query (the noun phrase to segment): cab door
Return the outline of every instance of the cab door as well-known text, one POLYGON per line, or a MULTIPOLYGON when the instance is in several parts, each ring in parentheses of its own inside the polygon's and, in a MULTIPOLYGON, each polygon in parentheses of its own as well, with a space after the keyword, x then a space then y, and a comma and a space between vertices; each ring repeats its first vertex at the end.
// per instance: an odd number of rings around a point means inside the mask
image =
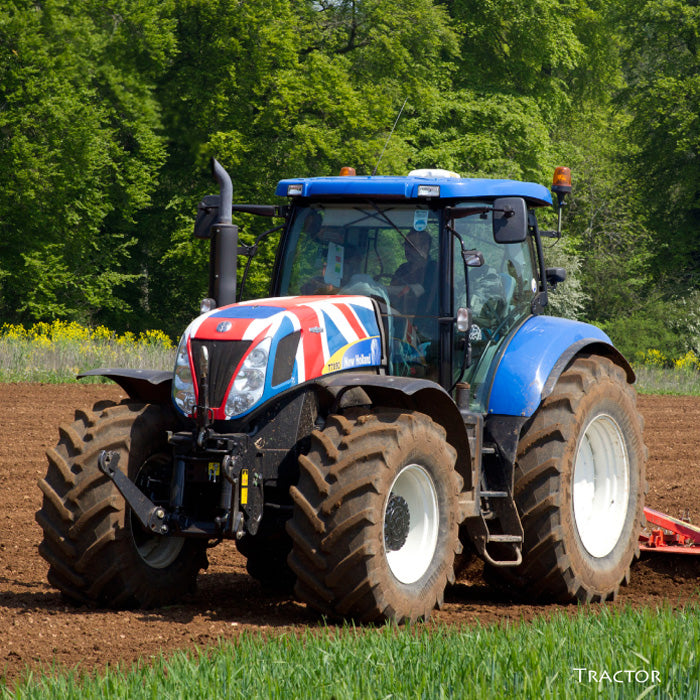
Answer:
MULTIPOLYGON (((460 307, 471 308, 472 324, 468 338, 472 361, 468 363, 466 334, 455 331, 453 340, 452 367, 453 380, 470 383, 470 406, 473 411, 485 412, 488 388, 497 356, 506 338, 530 316, 532 302, 538 291, 536 259, 531 236, 521 243, 496 243, 493 235, 492 212, 454 219, 454 227, 464 241, 466 248, 477 250, 484 256, 483 266, 465 269, 459 240, 454 236, 452 244, 453 301, 455 310, 460 307)), ((474 208, 474 201, 463 205, 474 208)))

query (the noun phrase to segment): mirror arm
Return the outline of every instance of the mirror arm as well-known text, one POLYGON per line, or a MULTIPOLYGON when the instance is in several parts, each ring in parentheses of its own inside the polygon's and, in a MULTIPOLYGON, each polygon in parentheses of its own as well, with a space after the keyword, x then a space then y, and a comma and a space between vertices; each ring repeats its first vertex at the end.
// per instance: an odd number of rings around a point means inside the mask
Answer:
POLYGON ((247 278, 247 277, 252 261, 257 252, 259 243, 269 235, 285 227, 285 224, 281 224, 260 234, 255 240, 252 246, 239 246, 238 253, 245 255, 248 257, 239 288, 236 301, 240 303, 247 278))

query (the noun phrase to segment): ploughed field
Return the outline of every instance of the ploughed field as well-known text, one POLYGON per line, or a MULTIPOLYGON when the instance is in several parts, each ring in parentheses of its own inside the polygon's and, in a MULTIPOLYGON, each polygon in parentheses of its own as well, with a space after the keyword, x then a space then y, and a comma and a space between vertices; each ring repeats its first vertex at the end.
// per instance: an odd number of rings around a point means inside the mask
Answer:
MULTIPOLYGON (((198 594, 181 604, 151 611, 121 611, 97 610, 70 606, 46 582, 47 565, 37 552, 42 534, 33 517, 42 500, 36 481, 46 473, 45 450, 57 442, 57 425, 72 421, 75 408, 90 408, 95 401, 125 397, 115 385, 74 385, 3 384, 0 410, 2 433, 0 447, 0 673, 14 679, 25 667, 48 668, 54 661, 67 668, 78 664, 85 670, 119 662, 131 662, 171 651, 252 632, 274 633, 319 625, 318 617, 293 599, 265 590, 245 573, 245 562, 232 542, 225 542, 209 551, 210 569, 200 574, 198 594)), ((649 449, 647 505, 678 517, 687 509, 693 522, 700 523, 700 397, 639 396, 639 407, 645 419, 645 441, 649 449)), ((481 566, 477 560, 466 568, 455 586, 448 588, 444 609, 433 614, 435 624, 486 623, 525 620, 557 610, 576 613, 576 606, 529 606, 483 584, 481 566)), ((632 584, 622 589, 617 601, 608 605, 656 606, 665 601, 674 606, 700 598, 700 556, 657 555, 644 558, 632 567, 632 584)))

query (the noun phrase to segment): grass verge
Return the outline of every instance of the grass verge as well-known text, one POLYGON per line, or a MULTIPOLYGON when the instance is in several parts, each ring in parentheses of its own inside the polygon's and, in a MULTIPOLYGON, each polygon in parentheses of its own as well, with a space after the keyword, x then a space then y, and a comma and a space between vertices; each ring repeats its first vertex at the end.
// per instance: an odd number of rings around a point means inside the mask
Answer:
POLYGON ((42 675, 28 675, 12 692, 3 687, 3 698, 168 698, 414 698, 700 698, 700 608, 694 604, 681 609, 591 609, 572 617, 562 614, 528 623, 499 627, 434 627, 428 624, 399 629, 389 626, 376 629, 332 629, 274 636, 242 635, 233 643, 225 642, 213 647, 181 652, 127 669, 113 667, 95 675, 57 674, 55 668, 42 675))
MULTIPOLYGON (((21 326, 5 324, 0 330, 0 382, 40 382, 55 383, 74 382, 79 372, 102 367, 114 367, 139 369, 173 370, 175 355, 175 346, 165 334, 158 331, 147 331, 137 336, 129 332, 119 335, 101 326, 94 329, 87 328, 76 323, 55 321, 51 323, 38 323, 28 329, 21 326)), ((99 382, 101 378, 89 378, 81 381, 99 382)))
POLYGON ((639 393, 648 394, 689 395, 700 396, 700 372, 645 366, 635 366, 635 371, 637 375, 636 388, 639 393))

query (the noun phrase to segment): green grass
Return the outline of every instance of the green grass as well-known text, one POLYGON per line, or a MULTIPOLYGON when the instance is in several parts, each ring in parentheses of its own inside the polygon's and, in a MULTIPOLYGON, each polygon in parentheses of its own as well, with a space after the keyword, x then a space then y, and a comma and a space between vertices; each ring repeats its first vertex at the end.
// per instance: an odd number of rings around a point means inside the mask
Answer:
POLYGON ((636 388, 639 393, 650 394, 692 395, 700 397, 700 372, 676 369, 642 366, 634 366, 637 377, 636 388))
POLYGON ((130 669, 110 668, 91 676, 48 670, 45 674, 28 676, 12 691, 2 688, 4 698, 168 698, 389 698, 684 698, 700 698, 700 607, 691 604, 681 610, 622 609, 591 608, 571 617, 564 614, 506 627, 434 627, 426 624, 408 628, 329 629, 277 636, 243 635, 233 643, 225 642, 207 649, 196 649, 138 664, 130 669))

